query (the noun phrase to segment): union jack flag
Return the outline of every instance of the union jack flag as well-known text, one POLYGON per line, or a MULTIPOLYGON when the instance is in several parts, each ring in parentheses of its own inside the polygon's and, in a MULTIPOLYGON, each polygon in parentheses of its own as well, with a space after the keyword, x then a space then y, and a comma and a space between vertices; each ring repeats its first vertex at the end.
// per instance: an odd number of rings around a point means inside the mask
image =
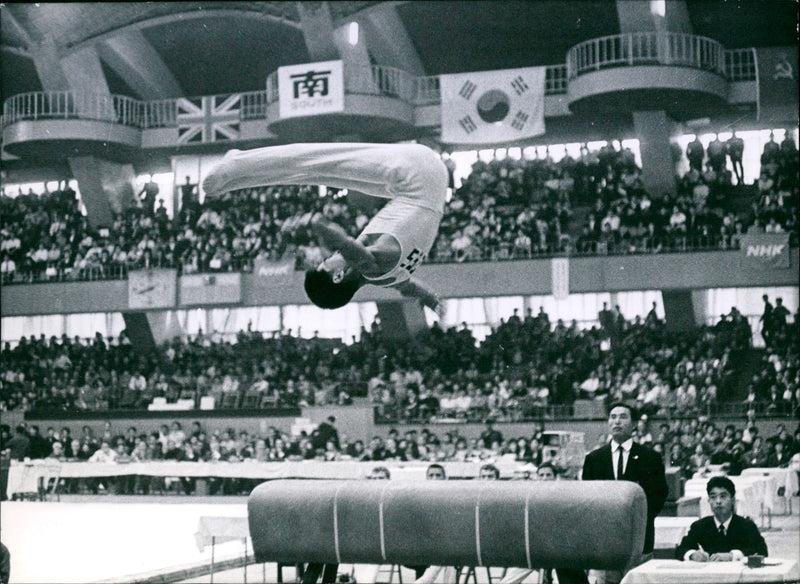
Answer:
POLYGON ((191 98, 177 98, 178 144, 201 143, 238 139, 240 130, 240 94, 235 94, 227 96, 207 96, 191 98))

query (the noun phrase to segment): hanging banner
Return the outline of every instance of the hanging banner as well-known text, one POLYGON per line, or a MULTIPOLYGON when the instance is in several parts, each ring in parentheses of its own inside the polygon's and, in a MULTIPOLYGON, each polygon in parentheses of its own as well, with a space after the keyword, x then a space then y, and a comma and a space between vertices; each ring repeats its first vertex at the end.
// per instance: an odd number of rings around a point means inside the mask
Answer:
POLYGON ((293 278, 295 262, 293 258, 288 260, 276 261, 271 261, 258 256, 253 263, 253 275, 259 277, 261 281, 259 285, 283 285, 293 278))
POLYGON ((552 293, 556 300, 565 300, 569 295, 569 258, 553 258, 551 261, 551 271, 552 293))
POLYGON ((200 274, 186 275, 180 277, 180 306, 201 305, 233 304, 241 302, 241 274, 237 272, 229 273, 200 274))
POLYGON ((220 95, 185 98, 177 98, 176 103, 176 115, 178 126, 178 144, 204 143, 231 140, 238 140, 240 135, 240 94, 220 95))
POLYGON ((278 72, 279 108, 280 117, 284 118, 314 115, 344 111, 344 85, 342 60, 279 67, 278 72))
POLYGON ((786 269, 790 267, 789 246, 789 233, 756 233, 744 235, 741 239, 740 247, 745 267, 760 269, 786 269))
POLYGON ((128 308, 133 309, 174 308, 176 300, 176 287, 177 271, 173 269, 153 269, 149 270, 133 270, 128 272, 128 308))
POLYGON ((798 99, 798 56, 796 47, 774 47, 772 48, 757 48, 758 103, 758 114, 760 119, 797 120, 797 114, 800 103, 798 99))
POLYGON ((544 115, 545 67, 533 67, 440 76, 442 141, 449 144, 471 144, 476 145, 502 143, 538 136, 545 132, 544 115))

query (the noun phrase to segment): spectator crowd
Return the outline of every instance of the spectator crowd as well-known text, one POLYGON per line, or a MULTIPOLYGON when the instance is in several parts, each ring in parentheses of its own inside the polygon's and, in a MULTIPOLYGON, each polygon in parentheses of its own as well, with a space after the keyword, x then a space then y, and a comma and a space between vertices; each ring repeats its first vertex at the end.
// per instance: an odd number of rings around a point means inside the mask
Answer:
MULTIPOLYGON (((798 340, 784 317, 776 325, 773 321, 764 363, 750 382, 741 383, 752 334, 747 320, 734 308, 713 325, 682 333, 668 332, 653 308, 645 319, 626 320, 618 308, 603 307, 598 316, 601 324, 581 331, 576 322, 551 321, 543 310, 503 319, 480 344, 466 324, 445 329, 436 324, 415 339, 404 341, 385 338, 378 319, 349 344, 337 339, 300 338, 289 332, 266 335, 251 330, 239 332, 235 341, 202 334, 187 338, 176 337, 147 352, 135 352, 126 335, 105 339, 98 333, 91 341, 66 337, 24 337, 13 347, 7 342, 0 353, 5 367, 0 375, 0 409, 74 411, 145 408, 156 398, 189 400, 197 407, 203 397, 213 397, 217 408, 279 408, 352 403, 354 398, 369 398, 381 420, 424 422, 440 420, 524 420, 552 414, 551 406, 559 406, 566 416, 577 399, 600 401, 633 400, 649 415, 682 415, 713 410, 719 403, 737 399, 738 392, 746 391, 749 404, 765 404, 782 414, 796 410, 799 401, 798 340)), ((784 314, 777 306, 771 313, 784 314)))
MULTIPOLYGON (((741 181, 741 139, 734 136, 725 143, 716 138, 705 149, 698 139, 688 145, 689 170, 679 179, 676 195, 646 192, 641 171, 630 148, 618 149, 610 142, 596 151, 583 146, 577 159, 568 154, 555 163, 549 153, 534 159, 509 157, 477 162, 448 202, 430 261, 451 262, 521 258, 561 252, 594 253, 644 253, 696 249, 732 249, 747 231, 788 232, 797 244, 798 179, 797 148, 789 131, 780 145, 772 139, 764 146, 759 183, 747 209, 737 208, 732 175, 726 168, 726 153, 741 181)), ((122 278, 129 269, 175 267, 184 273, 250 270, 256 260, 276 261, 293 257, 299 267, 319 264, 322 252, 300 220, 307 213, 319 212, 342 225, 351 235, 357 235, 375 211, 346 204, 345 192, 329 188, 322 197, 318 187, 265 187, 239 190, 219 200, 200 203, 189 179, 181 186, 181 211, 170 219, 156 184, 149 181, 140 194, 144 203, 116 215, 112 225, 94 230, 80 210, 75 193, 65 181, 59 191, 0 196, 0 275, 4 283, 54 280, 122 278)), ((684 156, 676 145, 675 163, 684 156)))
MULTIPOLYGON (((67 461, 113 463, 161 461, 190 462, 275 462, 313 460, 322 462, 348 460, 380 462, 384 461, 473 462, 485 464, 516 463, 522 472, 518 478, 534 478, 538 467, 548 466, 557 474, 569 475, 556 451, 547 447, 543 424, 534 425, 529 436, 504 437, 501 428, 490 422, 479 436, 467 438, 455 430, 436 432, 427 427, 406 429, 402 434, 395 428, 390 428, 385 436, 376 435, 367 441, 350 439, 335 428, 335 417, 330 417, 310 433, 304 430, 293 436, 272 426, 260 434, 231 428, 208 432, 198 420, 185 430, 179 421, 161 425, 157 431, 141 432, 133 425, 123 430, 106 421, 98 436, 88 425, 75 432, 68 425, 59 429, 49 426, 43 435, 36 425, 21 424, 13 431, 6 425, 0 426, 0 451, 7 451, 13 460, 36 459, 63 462, 67 461)), ((730 475, 737 475, 749 467, 787 467, 800 451, 800 427, 792 435, 785 424, 779 424, 774 435, 762 436, 753 416, 748 416, 745 424, 717 423, 705 416, 691 416, 655 424, 644 414, 637 423, 633 436, 635 441, 649 446, 661 454, 666 466, 677 467, 684 478, 706 471, 710 465, 724 465, 730 475)), ((65 492, 89 491, 95 493, 144 494, 167 491, 171 485, 188 495, 196 492, 197 480, 189 477, 155 477, 139 475, 82 479, 63 479, 65 492)), ((260 481, 255 479, 209 477, 208 494, 247 494, 260 481)), ((608 437, 600 433, 596 446, 604 444, 608 437)))

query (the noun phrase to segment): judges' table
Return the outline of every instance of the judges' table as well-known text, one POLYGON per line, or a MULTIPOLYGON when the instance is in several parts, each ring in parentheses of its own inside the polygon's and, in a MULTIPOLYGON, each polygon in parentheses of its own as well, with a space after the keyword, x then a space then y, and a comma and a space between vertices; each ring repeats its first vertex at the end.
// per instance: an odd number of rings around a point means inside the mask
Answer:
MULTIPOLYGON (((429 462, 371 461, 320 461, 314 460, 278 462, 190 462, 158 461, 122 463, 62 462, 35 460, 28 462, 12 462, 9 471, 7 495, 10 499, 14 493, 36 493, 39 477, 52 476, 55 472, 62 478, 87 478, 128 476, 133 475, 157 477, 218 478, 238 478, 272 480, 291 478, 304 479, 360 479, 366 477, 375 466, 384 466, 390 469, 392 480, 411 481, 424 480, 429 462)), ((478 478, 481 463, 469 462, 443 462, 448 478, 478 478)), ((504 478, 511 478, 521 465, 515 462, 497 461, 495 464, 504 478)))
POLYGON ((798 490, 798 476, 797 471, 788 468, 776 467, 752 467, 742 471, 741 476, 744 477, 774 477, 775 481, 773 497, 775 499, 782 498, 784 502, 784 511, 790 513, 792 497, 798 490), (782 489, 782 493, 778 491, 782 489))
POLYGON ((658 550, 672 550, 671 557, 674 557, 674 550, 683 538, 688 532, 691 524, 698 519, 691 517, 662 517, 660 516, 655 518, 654 524, 655 530, 655 535, 654 548, 658 550))
POLYGON ((684 584, 760 583, 764 582, 779 583, 797 581, 800 577, 797 561, 774 558, 765 558, 763 567, 751 568, 740 562, 698 562, 671 560, 652 560, 637 567, 626 574, 621 584, 662 584, 666 582, 678 582, 684 584))

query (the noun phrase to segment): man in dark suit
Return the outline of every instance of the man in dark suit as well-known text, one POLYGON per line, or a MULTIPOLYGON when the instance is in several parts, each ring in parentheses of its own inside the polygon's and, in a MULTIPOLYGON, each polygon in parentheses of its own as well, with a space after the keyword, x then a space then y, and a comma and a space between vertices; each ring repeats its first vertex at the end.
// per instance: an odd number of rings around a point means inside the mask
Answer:
POLYGON ((321 422, 316 429, 312 433, 311 440, 315 449, 325 449, 328 442, 333 442, 333 443, 337 450, 340 448, 338 431, 335 426, 336 418, 333 416, 329 416, 326 421, 321 422))
POLYGON ((712 561, 737 561, 746 556, 757 554, 764 556, 768 555, 767 545, 754 522, 734 513, 735 485, 729 478, 722 476, 711 477, 707 484, 707 491, 713 516, 705 517, 694 522, 676 549, 676 558, 701 562, 712 561))
MULTIPOLYGON (((612 439, 609 443, 589 453, 584 460, 582 480, 601 480, 605 481, 626 480, 639 484, 644 491, 647 499, 647 521, 644 544, 640 563, 649 559, 654 545, 654 520, 663 507, 668 491, 663 463, 660 454, 640 444, 633 442, 632 436, 638 417, 638 411, 628 404, 619 402, 611 404, 608 421, 612 439)), ((557 571, 559 582, 563 584, 586 584, 588 580, 585 572, 578 570, 562 570, 557 571)), ((618 571, 606 571, 598 573, 597 583, 615 584, 621 581, 625 573, 618 571)))

